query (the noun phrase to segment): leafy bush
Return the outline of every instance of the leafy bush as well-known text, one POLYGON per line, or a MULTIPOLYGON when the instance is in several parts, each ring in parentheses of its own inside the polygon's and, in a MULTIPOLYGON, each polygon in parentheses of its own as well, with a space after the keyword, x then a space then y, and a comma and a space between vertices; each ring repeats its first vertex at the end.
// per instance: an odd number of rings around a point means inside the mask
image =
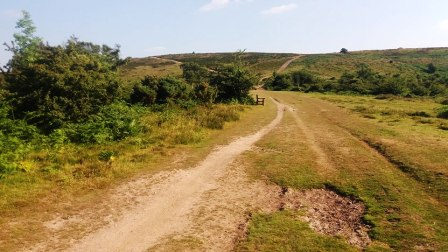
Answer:
MULTIPOLYGON (((9 92, 15 115, 19 118, 25 119, 29 122, 48 132, 61 127, 67 122, 74 123, 86 121, 91 114, 95 114, 102 106, 110 104, 120 97, 121 82, 116 71, 119 60, 118 55, 119 50, 104 46, 99 46, 72 38, 65 45, 53 47, 46 45, 42 45, 36 48, 37 52, 32 64, 15 64, 5 76, 6 82, 6 88, 9 92)), ((12 62, 19 62, 20 54, 14 54, 12 62)))
POLYGON ((438 110, 437 117, 439 118, 448 119, 448 106, 443 106, 438 110))
POLYGON ((140 103, 144 105, 163 104, 177 104, 182 102, 188 100, 192 99, 191 95, 192 91, 192 87, 188 84, 177 78, 170 76, 158 78, 153 76, 146 76, 141 82, 134 85, 133 91, 130 97, 131 103, 140 103))
POLYGON ((24 169, 24 168, 20 163, 26 155, 31 151, 37 149, 37 146, 41 146, 44 139, 44 137, 39 134, 37 128, 29 125, 24 120, 15 120, 10 118, 11 114, 11 110, 10 107, 0 100, 0 178, 7 174, 24 169))
POLYGON ((249 92, 255 84, 255 77, 247 69, 242 66, 238 65, 226 65, 218 68, 213 74, 210 80, 210 85, 217 89, 217 101, 222 102, 228 102, 233 99, 237 100, 241 102, 249 97, 249 92))
POLYGON ((93 115, 84 123, 70 124, 63 128, 64 133, 71 142, 78 143, 102 143, 110 141, 118 141, 130 136, 135 135, 141 131, 141 127, 139 123, 139 118, 141 113, 137 107, 130 107, 123 103, 116 103, 103 107, 97 115, 93 115))
MULTIPOLYGON (((217 88, 207 83, 201 83, 199 84, 195 84, 193 88, 194 96, 194 98, 197 102, 205 104, 209 104, 213 103, 216 99, 218 92, 217 88)), ((243 99, 242 102, 244 102, 243 99)))
POLYGON ((188 62, 181 65, 182 70, 183 74, 183 77, 188 84, 194 85, 203 83, 207 83, 209 81, 210 75, 208 69, 202 66, 197 63, 192 62, 188 62))
POLYGON ((120 97, 121 82, 117 73, 118 67, 127 61, 119 58, 119 47, 114 48, 104 45, 102 46, 80 41, 73 37, 62 46, 51 46, 42 42, 43 40, 33 35, 36 29, 28 13, 23 11, 24 17, 17 22, 17 28, 21 29, 20 33, 13 34, 15 41, 10 45, 6 45, 8 50, 14 55, 6 66, 6 71, 2 68, 5 81, 5 89, 9 91, 8 98, 11 102, 16 118, 24 119, 48 133, 55 129, 62 127, 65 122, 75 123, 83 122, 105 105, 110 104, 120 97))
POLYGON ((154 104, 156 100, 157 94, 155 89, 148 86, 149 85, 144 85, 144 83, 148 82, 150 77, 145 77, 142 81, 135 84, 133 88, 132 92, 130 96, 130 102, 134 104, 139 104, 146 105, 146 106, 154 104))
POLYGON ((278 74, 274 72, 272 77, 271 77, 267 80, 265 85, 264 87, 269 90, 279 91, 282 90, 291 90, 293 86, 293 83, 290 75, 282 74, 278 74))

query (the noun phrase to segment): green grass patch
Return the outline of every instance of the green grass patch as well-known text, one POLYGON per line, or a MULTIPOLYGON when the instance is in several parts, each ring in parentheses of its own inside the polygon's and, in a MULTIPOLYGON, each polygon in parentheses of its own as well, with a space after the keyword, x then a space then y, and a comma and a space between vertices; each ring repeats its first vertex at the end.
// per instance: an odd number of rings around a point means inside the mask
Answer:
POLYGON ((325 236, 317 233, 310 229, 307 223, 301 220, 302 215, 297 212, 283 211, 271 214, 258 214, 254 215, 251 221, 251 225, 248 230, 249 238, 245 241, 238 244, 236 251, 359 251, 345 242, 342 238, 325 236))

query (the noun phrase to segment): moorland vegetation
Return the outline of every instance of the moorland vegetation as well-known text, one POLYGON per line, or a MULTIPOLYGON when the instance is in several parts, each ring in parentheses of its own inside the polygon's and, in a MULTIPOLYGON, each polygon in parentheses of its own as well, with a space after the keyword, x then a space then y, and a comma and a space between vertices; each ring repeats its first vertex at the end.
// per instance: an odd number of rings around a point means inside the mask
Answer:
MULTIPOLYGON (((144 138, 147 144, 154 145, 169 142, 168 144, 183 144, 198 141, 198 132, 204 129, 221 129, 226 121, 237 120, 239 111, 243 108, 239 104, 250 104, 252 100, 248 93, 255 83, 254 76, 238 61, 218 66, 214 72, 194 63, 187 63, 182 66, 183 76, 165 76, 161 77, 145 76, 139 79, 127 80, 120 77, 121 70, 131 59, 120 59, 120 46, 98 45, 72 37, 63 44, 54 46, 44 42, 42 38, 35 35, 36 29, 28 12, 23 12, 23 17, 17 23, 18 32, 14 34, 14 41, 5 45, 12 54, 11 60, 1 69, 0 82, 0 179, 7 180, 23 176, 28 177, 38 176, 47 179, 60 176, 46 176, 49 174, 62 174, 66 177, 77 177, 74 167, 84 163, 80 169, 90 169, 86 163, 101 163, 115 158, 118 154, 110 150, 114 144, 131 137, 144 138), (66 160, 63 156, 70 156, 70 153, 78 153, 78 160, 66 160), (83 160, 83 155, 88 156, 89 161, 83 160), (96 151, 86 151, 93 146, 96 151), (181 130, 172 125, 182 126, 181 130)), ((97 172, 93 172, 98 176, 102 176, 97 172)), ((9 190, 5 187, 4 194, 9 190)), ((89 171, 83 174, 93 174, 89 171)))

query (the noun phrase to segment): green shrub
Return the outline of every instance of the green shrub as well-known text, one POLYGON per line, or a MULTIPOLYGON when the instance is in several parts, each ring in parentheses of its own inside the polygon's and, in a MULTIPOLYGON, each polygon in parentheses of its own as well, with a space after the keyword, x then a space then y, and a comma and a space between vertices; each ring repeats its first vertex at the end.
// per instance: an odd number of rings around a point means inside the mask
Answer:
POLYGON ((192 62, 188 62, 181 65, 183 76, 187 83, 192 84, 190 85, 195 85, 208 82, 210 75, 208 69, 203 66, 199 65, 198 63, 192 62))
POLYGON ((145 76, 140 83, 135 84, 130 98, 131 103, 135 104, 138 103, 148 106, 148 105, 159 104, 178 104, 192 99, 192 86, 186 83, 181 80, 171 76, 163 77, 159 78, 154 76, 145 76))
POLYGON ((218 68, 212 75, 210 81, 210 85, 217 89, 217 101, 222 102, 228 102, 233 99, 237 100, 240 102, 250 97, 249 92, 255 84, 255 78, 252 73, 242 66, 238 65, 226 65, 218 68))
POLYGON ((139 122, 140 112, 138 107, 131 107, 123 103, 116 103, 103 107, 98 114, 91 116, 88 121, 84 123, 72 124, 67 125, 63 130, 70 141, 76 143, 102 143, 110 141, 118 141, 130 136, 136 135, 141 129, 139 122))
POLYGON ((448 106, 443 106, 438 110, 437 117, 439 118, 448 119, 448 106))
POLYGON ((117 153, 113 151, 105 150, 104 150, 99 153, 98 158, 100 161, 107 162, 111 162, 117 155, 117 153))
POLYGON ((10 173, 25 169, 20 163, 30 151, 45 147, 45 137, 39 134, 38 129, 34 126, 28 125, 24 120, 15 120, 11 118, 12 113, 10 107, 3 102, 0 101, 0 178, 10 173))
POLYGON ((141 83, 136 83, 133 88, 132 92, 130 96, 130 102, 133 104, 140 104, 148 106, 154 104, 156 100, 157 94, 155 90, 147 86, 145 86, 141 83))
POLYGON ((282 74, 278 74, 274 72, 272 77, 269 78, 264 86, 267 90, 271 90, 278 91, 283 90, 287 91, 292 89, 293 85, 292 79, 290 75, 282 74))
MULTIPOLYGON (((65 45, 55 47, 42 45, 38 49, 38 57, 30 64, 17 64, 5 78, 7 83, 6 87, 9 92, 16 117, 25 119, 29 122, 48 132, 61 127, 67 122, 72 123, 84 122, 93 114, 97 113, 102 106, 110 104, 121 97, 121 82, 116 71, 118 58, 111 55, 118 55, 118 49, 112 49, 106 46, 98 46, 93 44, 71 39, 65 45)), ((14 55, 13 61, 21 56, 14 55)))

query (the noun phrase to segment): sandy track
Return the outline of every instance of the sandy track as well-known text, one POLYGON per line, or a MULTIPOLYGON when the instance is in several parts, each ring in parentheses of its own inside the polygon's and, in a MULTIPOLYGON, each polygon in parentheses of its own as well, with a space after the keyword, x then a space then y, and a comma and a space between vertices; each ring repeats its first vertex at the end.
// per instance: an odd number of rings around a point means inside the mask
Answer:
POLYGON ((277 116, 271 123, 255 133, 238 139, 225 146, 220 147, 211 153, 208 157, 195 167, 190 169, 177 171, 170 176, 163 179, 148 189, 151 193, 147 195, 133 195, 137 205, 125 213, 117 220, 85 237, 73 245, 68 251, 143 251, 159 243, 162 239, 182 232, 193 225, 192 218, 204 205, 200 203, 203 196, 208 192, 219 187, 219 180, 225 176, 229 166, 237 156, 251 148, 253 144, 279 124, 283 116, 284 106, 277 103, 277 116))
POLYGON ((158 60, 171 62, 175 64, 181 65, 183 64, 182 62, 170 59, 167 59, 154 56, 149 57, 155 59, 157 59, 158 60))
POLYGON ((301 55, 297 56, 296 56, 289 60, 284 63, 277 71, 278 73, 279 71, 279 73, 283 71, 294 61, 301 57, 301 55))

